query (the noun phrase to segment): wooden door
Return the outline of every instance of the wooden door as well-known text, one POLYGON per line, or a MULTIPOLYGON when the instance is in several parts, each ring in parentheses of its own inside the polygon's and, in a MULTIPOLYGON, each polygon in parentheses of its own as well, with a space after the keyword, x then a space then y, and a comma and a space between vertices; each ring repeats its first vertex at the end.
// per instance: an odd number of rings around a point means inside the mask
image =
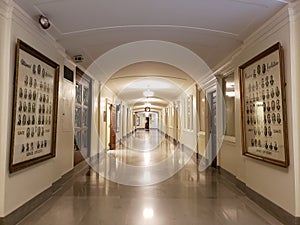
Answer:
POLYGON ((116 108, 112 103, 110 106, 110 141, 109 146, 111 150, 117 149, 116 148, 116 108))
POLYGON ((175 106, 174 109, 174 138, 176 143, 178 143, 179 139, 179 129, 178 125, 179 123, 178 118, 179 120, 178 111, 178 107, 175 106))

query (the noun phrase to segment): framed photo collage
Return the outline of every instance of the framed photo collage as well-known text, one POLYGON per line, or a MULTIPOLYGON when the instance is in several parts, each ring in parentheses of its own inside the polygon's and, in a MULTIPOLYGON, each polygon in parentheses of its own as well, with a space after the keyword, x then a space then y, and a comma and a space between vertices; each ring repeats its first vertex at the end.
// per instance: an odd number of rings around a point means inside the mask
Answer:
POLYGON ((241 103, 243 145, 243 154, 247 156, 271 163, 284 167, 289 166, 289 156, 287 130, 286 108, 285 85, 284 71, 283 54, 283 50, 279 42, 239 67, 240 71, 241 103))
POLYGON ((14 92, 13 111, 12 130, 10 160, 9 166, 10 172, 14 172, 39 162, 46 160, 55 156, 56 134, 57 102, 59 74, 59 65, 54 62, 19 39, 17 43, 16 54, 15 74, 14 83, 14 92))

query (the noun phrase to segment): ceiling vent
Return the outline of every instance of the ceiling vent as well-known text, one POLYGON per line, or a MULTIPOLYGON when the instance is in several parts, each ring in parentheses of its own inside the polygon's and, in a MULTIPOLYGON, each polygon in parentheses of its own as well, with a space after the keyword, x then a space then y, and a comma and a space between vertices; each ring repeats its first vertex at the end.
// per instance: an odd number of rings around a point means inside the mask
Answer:
POLYGON ((84 59, 82 55, 75 55, 74 57, 73 55, 73 60, 77 63, 81 63, 84 59))

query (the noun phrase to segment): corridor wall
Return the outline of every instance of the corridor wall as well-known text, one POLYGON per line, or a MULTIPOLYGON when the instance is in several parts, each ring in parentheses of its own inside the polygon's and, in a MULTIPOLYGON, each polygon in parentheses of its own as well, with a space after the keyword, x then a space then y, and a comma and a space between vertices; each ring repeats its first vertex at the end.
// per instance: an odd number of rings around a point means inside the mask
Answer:
MULTIPOLYGON (((180 106, 181 106, 182 111, 181 112, 181 119, 180 128, 181 126, 179 137, 179 141, 186 146, 192 150, 196 152, 197 150, 197 124, 199 123, 196 111, 196 87, 197 86, 193 85, 188 89, 186 90, 180 98, 181 102, 180 106), (184 104, 184 100, 187 96, 191 97, 191 115, 185 114, 190 117, 191 122, 190 120, 191 125, 190 126, 186 125, 184 127, 184 123, 189 123, 189 119, 188 121, 183 121, 188 119, 189 118, 184 118, 184 104)), ((185 108, 188 108, 187 104, 185 108)))
MULTIPOLYGON (((6 107, 8 99, 7 89, 6 82, 7 76, 4 75, 8 69, 7 62, 7 54, 9 51, 8 47, 6 44, 8 38, 7 35, 7 30, 9 29, 7 21, 8 14, 7 11, 8 7, 6 3, 0 0, 0 107, 0 127, 2 128, 7 125, 7 111, 6 107)), ((4 184, 6 174, 5 170, 7 169, 5 161, 6 161, 6 152, 7 132, 3 132, 0 136, 0 146, 2 146, 0 149, 0 217, 5 214, 4 197, 5 199, 5 182, 4 184)))
POLYGON ((104 151, 105 149, 109 149, 108 143, 107 130, 107 126, 109 126, 109 122, 107 121, 107 117, 109 112, 107 104, 121 105, 120 112, 119 117, 120 115, 119 126, 119 130, 116 134, 117 138, 117 142, 124 138, 134 130, 134 127, 132 121, 132 112, 130 107, 126 103, 126 102, 121 99, 119 99, 117 95, 104 84, 99 91, 100 94, 94 95, 95 100, 93 100, 98 102, 98 98, 100 95, 100 106, 95 107, 95 111, 99 110, 99 122, 97 123, 97 128, 95 128, 95 133, 96 131, 99 144, 100 152, 104 151), (98 127, 100 125, 100 130, 98 127), (98 128, 100 132, 98 132, 98 128))
MULTIPOLYGON (((167 107, 168 111, 168 122, 163 121, 163 124, 167 124, 167 127, 165 129, 168 136, 174 139, 176 139, 174 135, 175 130, 174 123, 174 104, 177 104, 178 108, 178 140, 182 144, 194 151, 197 152, 197 131, 199 122, 196 110, 196 86, 192 85, 180 95, 176 101, 175 101, 167 107), (191 99, 190 106, 191 113, 188 116, 187 109, 188 107, 187 102, 187 98, 191 99), (191 123, 188 126, 187 123, 191 123)), ((165 113, 165 110, 162 112, 165 113)))
MULTIPOLYGON (((28 15, 10 0, 0 0, 0 47, 1 51, 0 60, 0 68, 1 72, 0 81, 0 102, 1 106, 0 113, 0 130, 1 134, 0 139, 0 147, 1 145, 0 157, 0 218, 6 216, 34 197, 51 187, 53 183, 61 178, 65 174, 73 168, 73 130, 64 130, 62 124, 63 120, 62 111, 63 99, 70 101, 73 106, 75 97, 63 92, 63 68, 66 64, 69 68, 74 69, 75 65, 66 56, 63 49, 54 41, 39 27, 37 22, 30 19, 28 15), (48 57, 60 65, 59 98, 58 105, 59 103, 57 127, 56 157, 27 168, 12 174, 9 173, 8 169, 10 146, 13 94, 14 76, 15 52, 16 42, 18 38, 22 40, 48 57)), ((68 114, 73 115, 73 107, 65 110, 72 110, 68 114)))
POLYGON ((291 37, 291 67, 292 65, 291 73, 293 74, 292 79, 292 83, 293 97, 292 101, 293 111, 293 121, 294 127, 293 125, 294 141, 294 153, 295 175, 295 205, 296 209, 295 216, 300 217, 300 155, 299 151, 300 141, 299 139, 300 121, 299 117, 300 113, 300 91, 299 87, 300 81, 300 48, 300 1, 294 3, 290 9, 291 37))
POLYGON ((295 189, 295 176, 296 166, 295 162, 299 163, 299 159, 294 155, 298 148, 293 141, 298 138, 298 132, 294 132, 297 125, 293 122, 294 98, 293 94, 296 90, 293 84, 296 75, 291 68, 291 35, 289 10, 287 5, 273 17, 263 25, 247 39, 242 46, 220 64, 220 68, 224 65, 229 63, 231 67, 235 70, 236 97, 235 102, 236 107, 235 118, 236 142, 224 141, 220 150, 219 159, 220 167, 228 171, 248 187, 277 205, 292 215, 296 215, 296 193, 300 191, 295 189), (241 119, 239 89, 239 74, 238 67, 275 43, 280 42, 284 49, 285 72, 287 104, 288 132, 289 141, 290 165, 287 169, 247 157, 242 155, 241 119))

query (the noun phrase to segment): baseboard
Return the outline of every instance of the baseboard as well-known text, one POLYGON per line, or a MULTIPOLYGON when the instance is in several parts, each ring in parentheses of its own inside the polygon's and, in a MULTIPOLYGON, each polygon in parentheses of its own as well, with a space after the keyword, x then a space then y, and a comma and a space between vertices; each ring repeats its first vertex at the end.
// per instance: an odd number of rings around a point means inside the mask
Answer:
POLYGON ((44 203, 48 200, 58 191, 64 186, 64 184, 73 179, 83 170, 88 168, 88 164, 84 161, 77 165, 70 171, 65 174, 58 180, 52 184, 52 186, 47 189, 30 200, 5 217, 0 217, 0 225, 14 225, 16 224, 38 207, 44 203))
POLYGON ((50 187, 20 207, 8 215, 4 217, 0 218, 0 225, 14 225, 16 224, 27 215, 34 210, 39 206, 46 201, 51 198, 52 194, 52 188, 50 187))
POLYGON ((296 217, 292 215, 288 212, 258 193, 253 190, 246 185, 245 183, 241 181, 235 176, 226 170, 220 167, 219 168, 219 173, 225 177, 244 193, 250 199, 280 221, 281 222, 286 225, 300 225, 300 217, 296 217))

